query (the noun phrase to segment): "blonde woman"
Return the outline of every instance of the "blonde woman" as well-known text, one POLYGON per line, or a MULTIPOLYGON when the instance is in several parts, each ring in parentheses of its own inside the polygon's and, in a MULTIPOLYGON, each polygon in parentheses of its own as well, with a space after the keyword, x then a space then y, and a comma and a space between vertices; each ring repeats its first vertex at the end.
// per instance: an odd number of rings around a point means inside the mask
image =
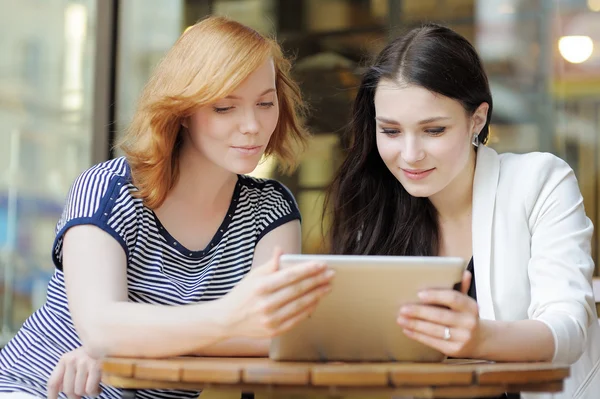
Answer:
MULTIPOLYGON (((293 196, 279 182, 248 177, 264 154, 276 156, 287 168, 293 166, 295 147, 307 138, 297 113, 302 107, 299 91, 288 75, 290 67, 277 44, 247 27, 223 18, 211 17, 201 21, 183 34, 154 72, 141 97, 139 108, 121 145, 126 155, 95 166, 84 172, 72 185, 57 231, 52 257, 57 269, 49 285, 47 303, 28 319, 18 334, 0 354, 0 391, 46 397, 50 375, 55 368, 48 396, 56 396, 61 390, 73 398, 97 393, 99 376, 93 360, 106 356, 161 357, 191 354, 206 355, 262 356, 267 354, 269 339, 307 317, 328 289, 332 277, 321 264, 306 264, 293 269, 278 270, 278 257, 281 252, 300 252, 300 216, 293 196)), ((138 392, 138 398, 197 398, 198 392, 138 392)), ((120 391, 103 385, 99 398, 119 398, 120 391)))

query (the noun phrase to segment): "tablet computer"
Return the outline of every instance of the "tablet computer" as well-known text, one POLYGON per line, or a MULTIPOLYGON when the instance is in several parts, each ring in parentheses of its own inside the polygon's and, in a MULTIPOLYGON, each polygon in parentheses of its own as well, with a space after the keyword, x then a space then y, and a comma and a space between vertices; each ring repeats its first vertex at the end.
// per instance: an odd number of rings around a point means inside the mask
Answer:
POLYGON ((390 256, 324 255, 281 255, 280 267, 285 268, 291 265, 311 261, 323 262, 336 271, 331 292, 321 300, 313 314, 290 330, 272 339, 269 355, 272 360, 289 361, 351 361, 440 362, 446 357, 440 352, 405 336, 396 321, 401 305, 418 302, 417 292, 424 289, 439 288, 451 289, 458 287, 467 263, 464 259, 456 257, 412 257, 390 256))

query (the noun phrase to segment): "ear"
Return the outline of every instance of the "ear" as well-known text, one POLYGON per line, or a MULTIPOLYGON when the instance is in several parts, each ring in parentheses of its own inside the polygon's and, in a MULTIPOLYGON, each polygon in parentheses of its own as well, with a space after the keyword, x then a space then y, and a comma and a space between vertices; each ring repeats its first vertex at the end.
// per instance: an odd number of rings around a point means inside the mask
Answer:
POLYGON ((489 109, 489 104, 483 101, 475 111, 472 116, 472 134, 479 134, 485 126, 489 109))
POLYGON ((189 128, 189 119, 188 117, 184 117, 183 119, 182 117, 181 124, 182 126, 187 129, 189 128))

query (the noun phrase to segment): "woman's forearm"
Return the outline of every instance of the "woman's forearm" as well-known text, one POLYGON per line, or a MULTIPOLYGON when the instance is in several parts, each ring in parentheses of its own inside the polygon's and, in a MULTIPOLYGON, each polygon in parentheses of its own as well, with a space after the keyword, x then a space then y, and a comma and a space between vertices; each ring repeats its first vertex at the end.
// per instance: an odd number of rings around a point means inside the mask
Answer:
POLYGON ((81 318, 76 325, 84 346, 90 355, 96 358, 107 356, 140 357, 150 357, 154 358, 174 356, 195 353, 205 347, 209 347, 229 338, 226 321, 220 308, 220 300, 205 303, 182 306, 166 306, 142 304, 126 302, 114 302, 105 305, 92 315, 81 318))
POLYGON ((542 322, 535 320, 506 321, 480 320, 481 336, 481 344, 474 357, 481 359, 496 361, 510 361, 514 362, 527 361, 551 361, 554 355, 555 343, 551 330, 542 322))
POLYGON ((271 339, 261 339, 237 337, 224 340, 212 345, 205 347, 194 353, 195 355, 200 356, 231 357, 266 357, 268 356, 271 339))

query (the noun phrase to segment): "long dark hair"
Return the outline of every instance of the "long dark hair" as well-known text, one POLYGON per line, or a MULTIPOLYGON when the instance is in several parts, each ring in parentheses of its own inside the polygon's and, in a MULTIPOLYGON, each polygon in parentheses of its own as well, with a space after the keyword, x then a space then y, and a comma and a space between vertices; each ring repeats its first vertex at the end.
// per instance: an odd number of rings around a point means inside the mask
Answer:
POLYGON ((465 38, 448 28, 434 24, 427 24, 391 41, 376 58, 372 66, 365 71, 353 105, 352 118, 344 141, 346 148, 346 157, 331 185, 327 196, 325 214, 331 208, 332 216, 329 232, 330 251, 335 254, 403 255, 425 256, 438 255, 439 234, 436 210, 428 199, 411 196, 387 168, 380 156, 376 144, 375 113, 374 98, 376 89, 381 79, 398 81, 422 87, 431 91, 459 101, 471 116, 484 101, 489 105, 487 121, 479 136, 480 143, 486 144, 489 133, 489 123, 492 111, 492 100, 487 77, 477 52, 465 38))

